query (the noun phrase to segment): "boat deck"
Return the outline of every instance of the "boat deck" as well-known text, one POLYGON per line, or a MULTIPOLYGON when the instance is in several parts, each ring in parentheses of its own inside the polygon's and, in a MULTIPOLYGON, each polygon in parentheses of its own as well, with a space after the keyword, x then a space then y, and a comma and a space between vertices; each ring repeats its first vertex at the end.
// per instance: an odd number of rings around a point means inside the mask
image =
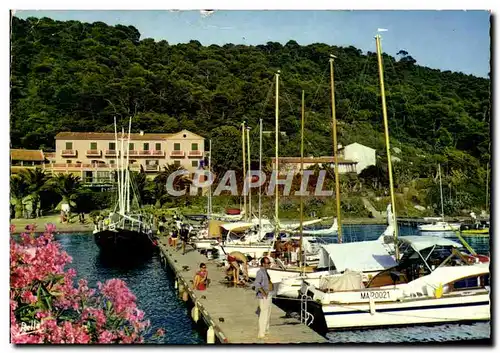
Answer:
MULTIPOLYGON (((224 267, 218 267, 216 262, 208 259, 197 251, 189 247, 187 253, 183 256, 181 250, 175 251, 172 247, 168 246, 166 237, 161 237, 158 242, 163 263, 170 267, 177 277, 177 285, 180 291, 187 289, 188 296, 194 305, 191 316, 194 320, 198 318, 204 320, 207 326, 213 330, 217 343, 232 344, 252 344, 256 343, 275 344, 300 344, 327 343, 327 339, 317 333, 294 318, 287 318, 285 312, 274 304, 272 306, 269 336, 259 342, 257 338, 258 322, 258 316, 256 312, 258 305, 254 290, 248 287, 235 287, 226 282, 224 267), (202 262, 206 264, 209 274, 210 284, 206 291, 192 291, 192 280, 202 262)), ((207 333, 207 343, 213 343, 211 337, 207 333)))

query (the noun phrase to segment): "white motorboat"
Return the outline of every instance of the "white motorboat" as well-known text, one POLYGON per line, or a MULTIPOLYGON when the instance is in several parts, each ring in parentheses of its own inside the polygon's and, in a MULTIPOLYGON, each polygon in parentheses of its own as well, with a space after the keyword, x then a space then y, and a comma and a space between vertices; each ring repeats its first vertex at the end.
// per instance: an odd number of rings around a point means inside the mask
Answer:
POLYGON ((455 232, 460 230, 460 226, 462 226, 458 223, 450 223, 443 221, 437 221, 430 224, 426 224, 420 225, 418 226, 418 230, 422 232, 438 232, 436 233, 445 232, 455 232))
MULTIPOLYGON (((470 258, 457 250, 463 246, 453 241, 439 237, 422 236, 400 237, 400 250, 403 256, 399 265, 376 274, 365 286, 361 273, 347 271, 343 276, 327 277, 314 280, 304 280, 301 287, 301 293, 309 298, 307 307, 317 316, 323 316, 328 329, 345 329, 370 328, 387 326, 490 320, 489 263, 470 263, 470 258)), ((354 262, 357 257, 351 257, 354 262)))

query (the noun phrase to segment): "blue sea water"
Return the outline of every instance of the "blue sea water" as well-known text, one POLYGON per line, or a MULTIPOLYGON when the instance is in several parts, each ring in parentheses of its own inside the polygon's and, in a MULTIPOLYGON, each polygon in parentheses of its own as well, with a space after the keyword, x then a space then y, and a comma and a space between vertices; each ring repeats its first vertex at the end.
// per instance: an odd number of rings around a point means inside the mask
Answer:
MULTIPOLYGON (((111 261, 101 256, 92 236, 88 234, 60 234, 55 237, 73 259, 71 267, 77 270, 77 278, 86 278, 91 286, 95 286, 98 281, 102 282, 112 278, 120 278, 127 282, 130 288, 137 297, 138 306, 145 311, 146 317, 151 321, 153 334, 158 328, 163 328, 167 331, 162 343, 169 344, 203 344, 204 340, 194 326, 184 303, 176 296, 173 281, 171 274, 164 270, 157 255, 148 259, 133 261, 129 259, 115 259, 111 261)), ((472 324, 449 324, 434 326, 422 326, 354 331, 332 332, 327 334, 328 340, 333 343, 372 343, 439 342, 490 338, 490 323, 474 323, 472 324)), ((348 225, 343 227, 344 242, 377 239, 386 227, 382 225, 348 225)), ((489 254, 490 246, 490 237, 464 237, 469 244, 480 254, 489 254)), ((400 235, 417 235, 416 229, 409 227, 399 227, 400 235)), ((336 241, 335 237, 328 237, 324 240, 336 241)))
POLYGON ((77 278, 86 278, 89 282, 89 286, 96 287, 98 281, 103 282, 109 279, 116 278, 124 280, 137 298, 137 306, 145 312, 145 317, 151 321, 151 332, 146 337, 146 342, 158 328, 164 328, 166 333, 162 341, 157 343, 174 344, 203 344, 204 340, 195 328, 184 302, 177 297, 174 287, 174 280, 170 274, 162 268, 158 254, 151 258, 135 261, 129 258, 123 259, 114 259, 110 260, 101 256, 92 235, 88 234, 60 234, 55 237, 73 260, 69 266, 77 270, 77 278))

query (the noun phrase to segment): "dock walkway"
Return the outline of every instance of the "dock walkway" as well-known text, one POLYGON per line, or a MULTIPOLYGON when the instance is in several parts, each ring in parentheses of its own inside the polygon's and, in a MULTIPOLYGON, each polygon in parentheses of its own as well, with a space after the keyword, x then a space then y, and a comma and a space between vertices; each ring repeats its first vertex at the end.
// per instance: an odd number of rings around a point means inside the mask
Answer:
POLYGON ((191 312, 191 316, 195 321, 203 319, 209 328, 207 335, 207 344, 216 338, 219 343, 242 344, 262 343, 269 344, 297 344, 328 343, 325 338, 294 318, 287 318, 285 312, 274 304, 272 306, 269 334, 265 339, 259 341, 257 337, 258 323, 257 309, 258 305, 254 291, 249 288, 232 287, 227 285, 223 268, 217 266, 214 260, 209 260, 198 252, 190 248, 184 256, 180 250, 176 251, 167 245, 167 238, 161 237, 158 242, 163 263, 170 267, 176 276, 176 285, 181 291, 186 290, 194 306, 191 312), (209 274, 210 284, 206 291, 192 291, 192 280, 202 262, 206 264, 209 274))

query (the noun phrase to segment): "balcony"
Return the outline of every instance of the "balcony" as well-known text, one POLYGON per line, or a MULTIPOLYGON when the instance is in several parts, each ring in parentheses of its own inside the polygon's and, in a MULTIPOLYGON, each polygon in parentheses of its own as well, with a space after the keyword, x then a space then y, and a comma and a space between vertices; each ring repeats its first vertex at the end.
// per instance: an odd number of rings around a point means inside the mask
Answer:
POLYGON ((175 150, 170 152, 170 156, 173 158, 184 158, 185 156, 185 152, 183 151, 177 150, 175 150))
POLYGON ((106 150, 105 152, 105 156, 108 157, 117 157, 119 154, 117 150, 106 150))
POLYGON ((160 157, 164 157, 165 155, 165 151, 159 150, 154 150, 150 151, 152 156, 160 157))
POLYGON ((146 171, 153 172, 151 171, 155 172, 159 171, 159 165, 154 165, 154 164, 152 165, 146 165, 145 167, 145 171, 146 171))
POLYGON ((139 152, 138 150, 138 155, 141 156, 150 156, 152 151, 148 150, 140 150, 139 152))
POLYGON ((75 157, 77 156, 77 152, 78 151, 70 149, 72 150, 62 150, 61 155, 63 157, 75 157))
POLYGON ((88 150, 86 151, 86 155, 89 157, 101 157, 102 152, 103 151, 95 149, 97 150, 88 150))
POLYGON ((199 150, 192 150, 191 152, 190 150, 188 156, 191 157, 201 157, 203 156, 203 152, 199 150))
POLYGON ((139 151, 135 150, 130 150, 126 152, 125 151, 125 156, 127 153, 131 156, 135 156, 139 155, 139 151))

